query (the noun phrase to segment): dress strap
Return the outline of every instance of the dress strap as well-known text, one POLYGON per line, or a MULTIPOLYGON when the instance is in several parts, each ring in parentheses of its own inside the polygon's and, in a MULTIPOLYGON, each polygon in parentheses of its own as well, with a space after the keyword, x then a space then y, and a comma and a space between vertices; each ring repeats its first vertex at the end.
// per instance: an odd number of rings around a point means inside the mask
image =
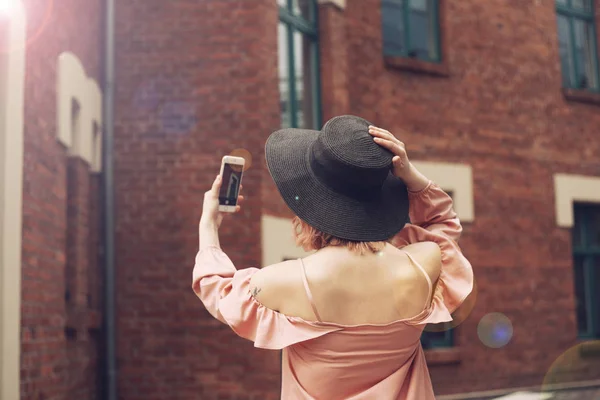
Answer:
POLYGON ((303 282, 306 293, 307 296, 312 309, 316 317, 319 322, 323 322, 322 321, 318 312, 311 292, 309 286, 306 274, 305 266, 302 259, 299 259, 301 263, 302 267, 302 274, 303 282))
POLYGON ((429 276, 423 267, 418 263, 416 261, 408 252, 404 251, 404 252, 408 257, 413 264, 422 272, 428 284, 428 290, 427 303, 425 304, 428 304, 431 298, 433 289, 431 280, 429 276))

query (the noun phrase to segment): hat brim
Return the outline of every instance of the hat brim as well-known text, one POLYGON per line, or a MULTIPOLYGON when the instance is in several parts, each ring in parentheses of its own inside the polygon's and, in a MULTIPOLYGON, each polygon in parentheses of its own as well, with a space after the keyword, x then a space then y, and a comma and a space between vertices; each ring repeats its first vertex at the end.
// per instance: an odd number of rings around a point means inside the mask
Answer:
POLYGON ((311 170, 309 162, 309 150, 320 134, 320 131, 292 128, 285 128, 272 133, 265 144, 265 155, 268 169, 283 199, 290 209, 300 218, 316 229, 339 238, 354 241, 382 241, 390 238, 404 227, 408 219, 408 193, 405 184, 391 173, 387 177, 378 193, 368 200, 359 200, 337 192, 320 182, 311 170))

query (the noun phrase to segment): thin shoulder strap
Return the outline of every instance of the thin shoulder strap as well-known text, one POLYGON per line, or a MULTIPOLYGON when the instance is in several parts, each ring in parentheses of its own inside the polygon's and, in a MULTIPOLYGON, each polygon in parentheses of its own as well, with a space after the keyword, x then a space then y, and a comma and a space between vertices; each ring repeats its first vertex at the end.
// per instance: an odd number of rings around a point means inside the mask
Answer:
POLYGON ((431 280, 429 276, 423 267, 406 251, 403 252, 408 256, 408 257, 413 264, 422 272, 428 284, 428 289, 427 304, 428 304, 431 298, 432 292, 432 284, 431 280))
POLYGON ((309 301, 312 309, 316 317, 319 322, 323 322, 322 321, 315 305, 313 297, 309 287, 307 278, 306 273, 305 266, 302 259, 299 259, 301 263, 302 267, 302 275, 304 287, 309 301))

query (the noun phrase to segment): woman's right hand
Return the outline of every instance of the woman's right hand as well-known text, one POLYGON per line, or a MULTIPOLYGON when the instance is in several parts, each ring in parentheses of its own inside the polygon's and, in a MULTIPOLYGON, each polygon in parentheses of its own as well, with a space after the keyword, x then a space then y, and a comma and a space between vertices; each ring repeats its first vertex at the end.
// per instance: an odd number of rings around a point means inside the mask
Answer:
POLYGON ((393 163, 393 174, 398 178, 404 181, 409 191, 417 192, 423 189, 429 184, 429 180, 417 170, 409 161, 405 146, 403 142, 396 138, 393 134, 386 130, 373 126, 369 126, 369 133, 374 137, 374 141, 394 154, 392 161, 393 163))
POLYGON ((401 180, 408 175, 410 168, 410 163, 406 151, 404 143, 397 139, 393 134, 386 130, 373 126, 369 126, 369 133, 374 137, 374 141, 394 154, 392 161, 393 163, 393 174, 401 180))

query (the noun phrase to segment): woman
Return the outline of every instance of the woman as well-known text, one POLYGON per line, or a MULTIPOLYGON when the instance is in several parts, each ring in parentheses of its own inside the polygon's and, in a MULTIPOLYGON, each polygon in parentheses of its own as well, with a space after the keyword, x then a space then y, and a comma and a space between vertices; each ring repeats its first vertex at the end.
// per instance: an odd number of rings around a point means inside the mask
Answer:
POLYGON ((457 243, 462 229, 449 196, 419 172, 408 160, 404 144, 390 133, 354 116, 341 116, 328 121, 321 131, 283 129, 272 134, 266 144, 266 159, 269 170, 284 200, 297 216, 294 221, 298 245, 316 252, 302 259, 287 261, 261 269, 253 268, 237 270, 219 246, 218 229, 223 217, 218 211, 219 176, 205 196, 200 227, 200 247, 193 273, 193 289, 212 315, 229 326, 240 336, 253 341, 256 348, 283 349, 282 399, 401 399, 422 400, 435 399, 419 338, 426 324, 452 321, 451 315, 472 290, 473 274, 457 243))

